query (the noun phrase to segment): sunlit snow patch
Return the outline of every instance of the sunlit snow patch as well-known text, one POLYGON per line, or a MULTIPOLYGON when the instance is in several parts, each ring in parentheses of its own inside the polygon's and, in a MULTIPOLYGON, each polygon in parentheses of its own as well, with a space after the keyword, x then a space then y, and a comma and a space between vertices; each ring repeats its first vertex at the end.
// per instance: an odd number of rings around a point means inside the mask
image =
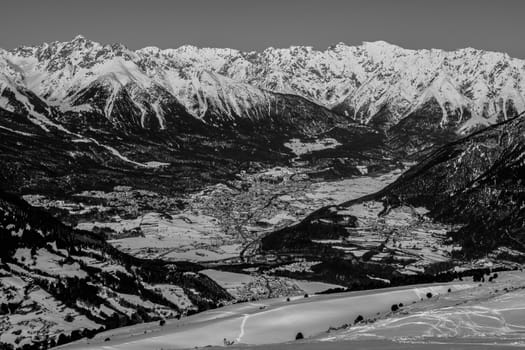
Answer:
POLYGON ((284 146, 290 149, 298 156, 316 151, 327 149, 332 149, 336 147, 342 145, 336 139, 330 138, 319 139, 314 142, 304 142, 299 139, 295 138, 284 144, 284 146))
POLYGON ((356 167, 361 174, 364 175, 368 174, 368 167, 363 165, 360 165, 356 166, 356 167))
POLYGON ((145 163, 146 167, 153 168, 162 167, 170 165, 170 163, 161 162, 155 161, 149 161, 145 163))

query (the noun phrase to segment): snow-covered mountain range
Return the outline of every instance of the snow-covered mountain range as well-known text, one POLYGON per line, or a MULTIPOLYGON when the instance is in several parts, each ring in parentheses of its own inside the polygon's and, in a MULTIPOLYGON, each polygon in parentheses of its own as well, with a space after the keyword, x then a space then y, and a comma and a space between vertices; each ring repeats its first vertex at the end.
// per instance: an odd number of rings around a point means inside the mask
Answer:
POLYGON ((430 101, 441 108, 441 125, 446 125, 452 115, 456 129, 465 130, 503 120, 525 109, 525 62, 502 53, 490 52, 468 48, 449 52, 440 50, 408 50, 383 42, 364 43, 358 47, 338 44, 321 52, 310 47, 269 48, 261 52, 243 52, 232 49, 199 48, 191 46, 163 50, 155 47, 148 47, 134 51, 119 44, 105 45, 78 36, 71 41, 47 43, 40 45, 0 51, 0 107, 12 111, 23 109, 44 127, 53 123, 45 118, 52 114, 51 110, 81 112, 96 111, 118 125, 122 107, 137 127, 164 129, 182 105, 193 117, 205 120, 207 112, 229 119, 245 118, 256 119, 275 106, 275 93, 296 95, 362 123, 388 128, 430 101), (36 109, 34 100, 40 100, 50 108, 36 109), (377 122, 377 114, 381 115, 381 122, 377 122))

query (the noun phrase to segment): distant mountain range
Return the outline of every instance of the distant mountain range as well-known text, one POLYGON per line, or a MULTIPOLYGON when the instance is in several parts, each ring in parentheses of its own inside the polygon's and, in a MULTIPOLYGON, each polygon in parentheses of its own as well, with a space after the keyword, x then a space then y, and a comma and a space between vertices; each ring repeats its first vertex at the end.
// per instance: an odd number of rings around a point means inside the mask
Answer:
MULTIPOLYGON (((466 48, 450 52, 439 50, 408 50, 383 42, 364 43, 359 46, 336 45, 323 51, 298 46, 285 49, 269 48, 261 52, 243 52, 231 49, 198 48, 191 46, 162 50, 153 46, 133 51, 119 44, 103 45, 79 36, 68 42, 60 42, 0 51, 0 88, 3 97, 0 106, 14 112, 23 107, 34 114, 41 113, 26 95, 34 95, 50 107, 63 111, 97 111, 115 124, 122 123, 122 103, 126 102, 126 122, 133 126, 151 129, 165 129, 180 107, 196 118, 213 123, 209 114, 221 114, 221 119, 256 118, 279 106, 275 93, 297 95, 361 123, 389 128, 430 101, 438 105, 442 115, 438 123, 442 126, 452 125, 464 131, 480 125, 488 125, 525 110, 525 63, 506 54, 466 48), (9 94, 14 94, 21 104, 7 98, 9 94)), ((45 127, 48 123, 35 114, 34 119, 45 127)))

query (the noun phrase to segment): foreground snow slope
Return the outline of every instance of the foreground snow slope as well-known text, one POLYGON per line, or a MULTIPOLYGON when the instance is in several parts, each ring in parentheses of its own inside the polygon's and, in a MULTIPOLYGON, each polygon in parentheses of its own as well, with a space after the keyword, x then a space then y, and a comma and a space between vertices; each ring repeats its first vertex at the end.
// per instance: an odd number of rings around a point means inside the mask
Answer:
POLYGON ((93 340, 65 347, 69 349, 149 349, 172 348, 180 349, 207 346, 222 346, 225 340, 241 344, 266 344, 287 342, 293 340, 298 332, 302 332, 305 337, 312 337, 323 333, 330 327, 353 323, 359 315, 368 320, 389 313, 392 305, 402 303, 406 305, 420 301, 429 293, 434 296, 452 291, 458 291, 474 287, 473 283, 449 283, 451 284, 426 285, 370 291, 348 293, 300 298, 287 302, 282 299, 272 299, 255 303, 242 303, 207 312, 178 321, 170 322, 162 328, 153 329, 148 325, 117 330, 100 334, 93 340), (108 338, 110 341, 101 341, 108 338))
POLYGON ((70 345, 66 349, 171 349, 200 347, 208 345, 223 346, 225 337, 237 349, 247 348, 246 344, 259 344, 248 348, 259 349, 419 349, 501 349, 521 347, 525 343, 523 311, 525 307, 525 273, 517 271, 499 273, 498 277, 491 282, 477 283, 468 282, 396 288, 301 298, 288 302, 276 299, 252 303, 238 304, 200 314, 160 327, 156 323, 123 328, 101 334, 89 341, 70 345), (297 332, 302 332, 306 339, 299 341, 294 340, 297 332), (403 303, 399 310, 392 312, 391 306, 397 303, 403 303), (366 321, 354 324, 354 319, 361 314, 366 321))

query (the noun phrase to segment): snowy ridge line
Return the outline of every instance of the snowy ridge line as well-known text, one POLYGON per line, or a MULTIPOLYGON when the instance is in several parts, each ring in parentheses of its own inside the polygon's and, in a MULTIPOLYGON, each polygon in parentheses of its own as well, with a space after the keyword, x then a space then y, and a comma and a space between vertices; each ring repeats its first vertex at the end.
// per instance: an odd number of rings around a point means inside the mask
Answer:
POLYGON ((6 130, 13 133, 19 134, 25 136, 35 136, 35 134, 25 132, 11 129, 11 128, 6 127, 2 126, 0 126, 1 129, 6 130))
POLYGON ((118 158, 124 161, 141 167, 150 168, 155 168, 167 165, 169 165, 169 163, 158 162, 156 161, 152 161, 145 163, 141 163, 134 161, 123 155, 117 150, 114 148, 110 146, 103 144, 102 144, 93 138, 89 138, 86 140, 89 140, 97 145, 106 149, 112 154, 118 158))
MULTIPOLYGON (((9 91, 15 95, 15 99, 19 102, 23 104, 26 109, 28 113, 27 116, 30 121, 34 124, 38 126, 46 132, 50 132, 49 127, 53 127, 59 130, 64 132, 69 133, 63 126, 55 123, 48 118, 44 115, 36 111, 33 105, 29 100, 28 97, 21 93, 15 85, 10 81, 9 91)), ((12 112, 16 112, 15 107, 9 100, 0 101, 2 104, 0 107, 12 112)), ((1 92, 7 88, 5 85, 1 92)), ((2 82, 0 80, 0 88, 2 82)), ((9 78, 5 79, 9 81, 9 78)), ((49 114, 49 108, 48 111, 49 114)))
MULTIPOLYGON (((168 165, 169 164, 155 161, 151 161, 146 163, 142 163, 136 162, 124 156, 114 148, 103 144, 92 138, 86 138, 82 135, 70 131, 63 126, 52 121, 44 115, 36 111, 34 107, 27 97, 18 91, 17 87, 10 87, 10 91, 14 93, 18 101, 22 103, 28 111, 27 116, 29 120, 47 133, 51 132, 50 131, 49 127, 53 127, 60 131, 78 138, 72 142, 88 142, 93 143, 108 150, 111 154, 124 161, 141 167, 152 168, 168 165)), ((33 134, 15 130, 4 126, 0 126, 2 129, 25 136, 36 136, 33 134)), ((16 112, 10 101, 4 101, 0 100, 0 102, 5 102, 0 106, 11 112, 16 112)))

